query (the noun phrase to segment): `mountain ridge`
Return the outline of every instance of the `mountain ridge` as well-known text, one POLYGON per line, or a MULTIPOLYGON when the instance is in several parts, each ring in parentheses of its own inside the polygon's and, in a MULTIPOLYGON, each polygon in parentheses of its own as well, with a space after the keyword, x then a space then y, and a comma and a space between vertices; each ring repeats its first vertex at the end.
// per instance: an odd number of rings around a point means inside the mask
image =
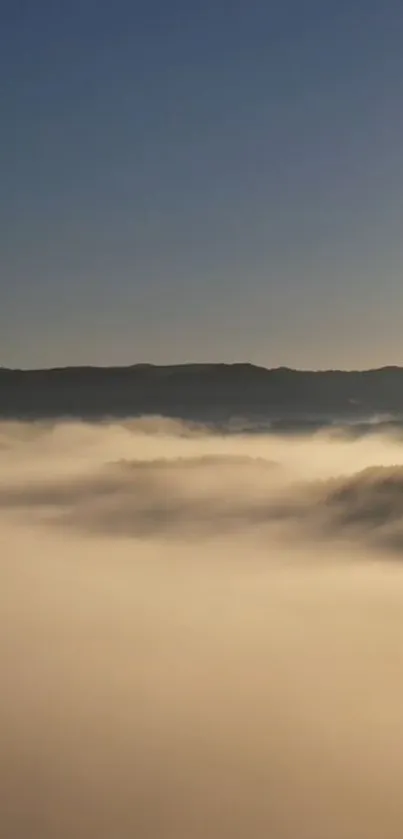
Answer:
POLYGON ((391 372, 403 372, 403 365, 384 365, 379 367, 359 368, 296 368, 283 365, 272 367, 268 367, 250 362, 186 362, 175 364, 159 364, 144 362, 120 365, 63 365, 51 367, 23 368, 4 366, 0 366, 0 374, 4 373, 29 374, 61 373, 69 371, 88 371, 111 372, 123 371, 132 372, 169 371, 189 371, 199 372, 203 370, 230 370, 249 371, 253 370, 268 373, 285 373, 318 375, 331 374, 361 374, 391 372))
POLYGON ((369 417, 377 413, 403 416, 403 367, 389 366, 364 370, 301 370, 285 367, 267 368, 247 363, 189 363, 178 365, 135 364, 128 366, 75 366, 35 369, 0 368, 0 417, 23 419, 69 416, 82 418, 125 417, 149 414, 205 421, 224 421, 236 417, 284 420, 311 417, 369 417))

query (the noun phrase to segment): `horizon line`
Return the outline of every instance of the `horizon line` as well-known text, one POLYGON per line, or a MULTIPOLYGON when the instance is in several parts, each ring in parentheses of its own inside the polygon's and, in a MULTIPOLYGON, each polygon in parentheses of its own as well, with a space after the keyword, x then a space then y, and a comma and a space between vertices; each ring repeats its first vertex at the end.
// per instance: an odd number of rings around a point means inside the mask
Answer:
POLYGON ((146 369, 162 370, 192 368, 248 368, 268 372, 327 374, 334 373, 371 373, 391 371, 403 371, 403 365, 395 364, 383 365, 379 367, 357 368, 341 368, 337 367, 319 368, 307 368, 291 367, 287 365, 280 365, 273 367, 269 367, 251 362, 191 362, 169 363, 164 364, 148 362, 139 362, 131 364, 69 364, 46 367, 18 367, 0 366, 0 373, 52 373, 70 371, 102 371, 106 372, 117 371, 146 369))

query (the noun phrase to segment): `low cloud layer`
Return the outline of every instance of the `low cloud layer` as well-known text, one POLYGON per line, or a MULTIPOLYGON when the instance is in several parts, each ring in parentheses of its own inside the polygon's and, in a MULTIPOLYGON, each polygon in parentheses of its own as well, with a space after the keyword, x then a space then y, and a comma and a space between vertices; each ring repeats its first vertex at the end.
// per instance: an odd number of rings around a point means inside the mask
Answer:
MULTIPOLYGON (((238 534, 260 537, 262 541, 276 539, 279 544, 298 539, 349 539, 366 547, 381 547, 398 552, 403 550, 403 465, 382 465, 382 456, 401 458, 400 445, 377 437, 380 462, 351 473, 359 444, 349 443, 351 458, 347 474, 333 475, 335 454, 347 445, 321 435, 308 441, 295 439, 286 446, 284 463, 284 441, 279 438, 232 438, 232 451, 219 452, 220 444, 228 447, 228 440, 201 433, 200 437, 185 426, 167 424, 164 430, 173 450, 165 457, 153 456, 150 448, 147 459, 141 458, 144 429, 160 449, 164 449, 164 438, 152 435, 153 425, 146 426, 144 421, 128 430, 132 437, 125 441, 128 449, 132 446, 137 458, 103 462, 102 458, 88 463, 85 472, 77 467, 77 474, 54 474, 49 466, 52 453, 44 453, 41 472, 31 477, 17 480, 12 476, 0 483, 0 510, 16 510, 47 523, 113 537, 195 539, 238 534), (322 458, 322 476, 306 462, 308 451, 314 460, 322 458), (172 445, 191 440, 192 446, 183 444, 184 453, 178 454, 172 445), (268 446, 267 456, 257 455, 259 442, 263 449, 268 446), (278 460, 271 459, 268 452, 277 454, 278 460)), ((9 445, 21 440, 21 436, 11 434, 9 445)), ((35 451, 39 436, 32 436, 31 443, 35 451)), ((370 460, 372 447, 363 448, 370 460)), ((112 427, 108 430, 112 437, 116 429, 112 427)))
POLYGON ((0 711, 1 832, 10 839, 31 836, 46 839, 132 839, 184 839, 270 836, 277 839, 400 839, 403 829, 401 786, 403 779, 403 551, 403 448, 398 440, 376 434, 357 440, 334 434, 299 438, 264 435, 217 435, 203 428, 149 418, 125 424, 4 424, 0 426, 0 604, 2 700, 0 711))

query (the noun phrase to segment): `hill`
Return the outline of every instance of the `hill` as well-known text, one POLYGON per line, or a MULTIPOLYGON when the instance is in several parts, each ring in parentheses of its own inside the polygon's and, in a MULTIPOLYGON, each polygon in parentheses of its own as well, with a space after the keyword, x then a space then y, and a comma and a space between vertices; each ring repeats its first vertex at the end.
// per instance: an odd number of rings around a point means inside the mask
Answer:
POLYGON ((388 367, 364 371, 303 371, 284 368, 267 369, 249 364, 189 364, 170 366, 140 364, 126 367, 71 367, 36 370, 14 370, 0 367, 0 417, 9 419, 54 418, 65 416, 88 418, 123 417, 153 414, 199 420, 224 421, 234 417, 288 421, 336 417, 356 420, 378 414, 403 415, 403 367, 388 367))

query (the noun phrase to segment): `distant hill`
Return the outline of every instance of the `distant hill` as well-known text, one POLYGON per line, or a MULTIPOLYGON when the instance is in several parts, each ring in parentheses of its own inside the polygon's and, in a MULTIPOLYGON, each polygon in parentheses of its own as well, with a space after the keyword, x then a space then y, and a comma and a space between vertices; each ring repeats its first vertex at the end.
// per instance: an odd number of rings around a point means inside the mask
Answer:
POLYGON ((71 367, 42 370, 13 370, 0 367, 0 417, 12 419, 78 417, 93 419, 108 417, 124 417, 153 414, 205 421, 219 422, 239 417, 257 420, 271 419, 278 422, 311 421, 333 417, 359 419, 378 414, 403 415, 403 367, 388 367, 364 371, 302 371, 285 368, 268 369, 248 364, 189 364, 170 366, 141 364, 125 367, 71 367))

